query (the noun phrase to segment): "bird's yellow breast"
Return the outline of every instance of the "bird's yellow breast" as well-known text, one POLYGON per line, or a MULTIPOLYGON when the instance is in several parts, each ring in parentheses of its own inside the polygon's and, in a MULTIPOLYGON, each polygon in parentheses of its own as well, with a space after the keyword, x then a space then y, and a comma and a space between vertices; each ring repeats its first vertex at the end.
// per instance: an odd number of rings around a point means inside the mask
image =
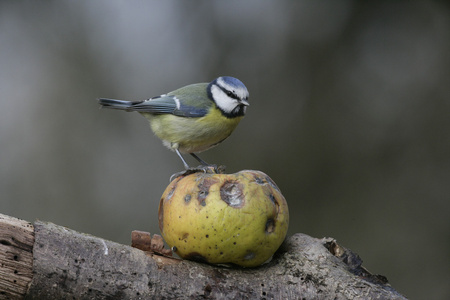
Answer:
POLYGON ((143 114, 149 121, 153 131, 163 142, 166 146, 173 150, 178 148, 181 152, 188 153, 204 151, 216 145, 228 137, 233 131, 243 117, 227 118, 215 107, 212 107, 209 113, 203 117, 197 118, 188 118, 175 116, 170 114, 162 115, 143 114))

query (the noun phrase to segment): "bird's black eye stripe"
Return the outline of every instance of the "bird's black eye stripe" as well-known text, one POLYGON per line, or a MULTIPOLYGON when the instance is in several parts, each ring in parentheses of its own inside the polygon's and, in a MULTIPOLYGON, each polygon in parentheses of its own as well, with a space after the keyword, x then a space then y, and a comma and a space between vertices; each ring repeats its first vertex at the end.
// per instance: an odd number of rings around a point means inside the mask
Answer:
POLYGON ((231 98, 238 100, 240 100, 238 96, 232 91, 226 89, 221 86, 216 84, 216 86, 220 88, 225 94, 231 98))
POLYGON ((233 92, 231 91, 227 91, 226 94, 231 98, 239 100, 238 96, 236 95, 234 91, 233 92))

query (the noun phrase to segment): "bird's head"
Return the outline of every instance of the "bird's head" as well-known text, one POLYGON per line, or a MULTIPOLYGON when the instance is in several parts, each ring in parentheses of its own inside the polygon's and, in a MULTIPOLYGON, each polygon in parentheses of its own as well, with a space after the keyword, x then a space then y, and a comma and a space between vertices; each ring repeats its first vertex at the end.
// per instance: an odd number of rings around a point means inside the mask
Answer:
POLYGON ((231 118, 245 115, 246 108, 249 104, 248 99, 249 93, 245 85, 238 79, 231 77, 227 76, 223 76, 215 79, 209 84, 207 89, 208 95, 225 117, 231 118))

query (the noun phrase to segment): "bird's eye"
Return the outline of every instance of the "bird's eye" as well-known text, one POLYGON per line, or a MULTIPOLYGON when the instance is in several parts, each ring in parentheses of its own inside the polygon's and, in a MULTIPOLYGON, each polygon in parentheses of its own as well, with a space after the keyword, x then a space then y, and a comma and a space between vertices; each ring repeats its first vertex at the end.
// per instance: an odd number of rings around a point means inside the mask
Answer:
POLYGON ((230 91, 227 91, 226 94, 230 97, 234 96, 232 95, 234 94, 230 91))

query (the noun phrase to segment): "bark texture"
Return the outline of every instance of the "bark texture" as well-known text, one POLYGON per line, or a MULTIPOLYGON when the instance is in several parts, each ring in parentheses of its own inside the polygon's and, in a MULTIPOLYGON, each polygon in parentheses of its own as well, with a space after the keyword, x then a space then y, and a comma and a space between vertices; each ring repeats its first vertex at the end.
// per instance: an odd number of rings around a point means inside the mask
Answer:
MULTIPOLYGON (((357 255, 339 245, 332 239, 318 239, 302 234, 296 234, 286 240, 270 262, 257 268, 243 268, 208 265, 154 254, 78 232, 54 224, 37 221, 34 225, 35 239, 33 251, 33 278, 24 298, 29 299, 227 299, 406 299, 389 285, 384 277, 372 275, 361 266, 361 261, 357 255)), ((4 273, 0 273, 0 280, 5 280, 4 273)))
POLYGON ((34 241, 34 229, 31 223, 15 218, 0 214, 0 299, 21 299, 27 290, 32 278, 32 252, 34 241))

